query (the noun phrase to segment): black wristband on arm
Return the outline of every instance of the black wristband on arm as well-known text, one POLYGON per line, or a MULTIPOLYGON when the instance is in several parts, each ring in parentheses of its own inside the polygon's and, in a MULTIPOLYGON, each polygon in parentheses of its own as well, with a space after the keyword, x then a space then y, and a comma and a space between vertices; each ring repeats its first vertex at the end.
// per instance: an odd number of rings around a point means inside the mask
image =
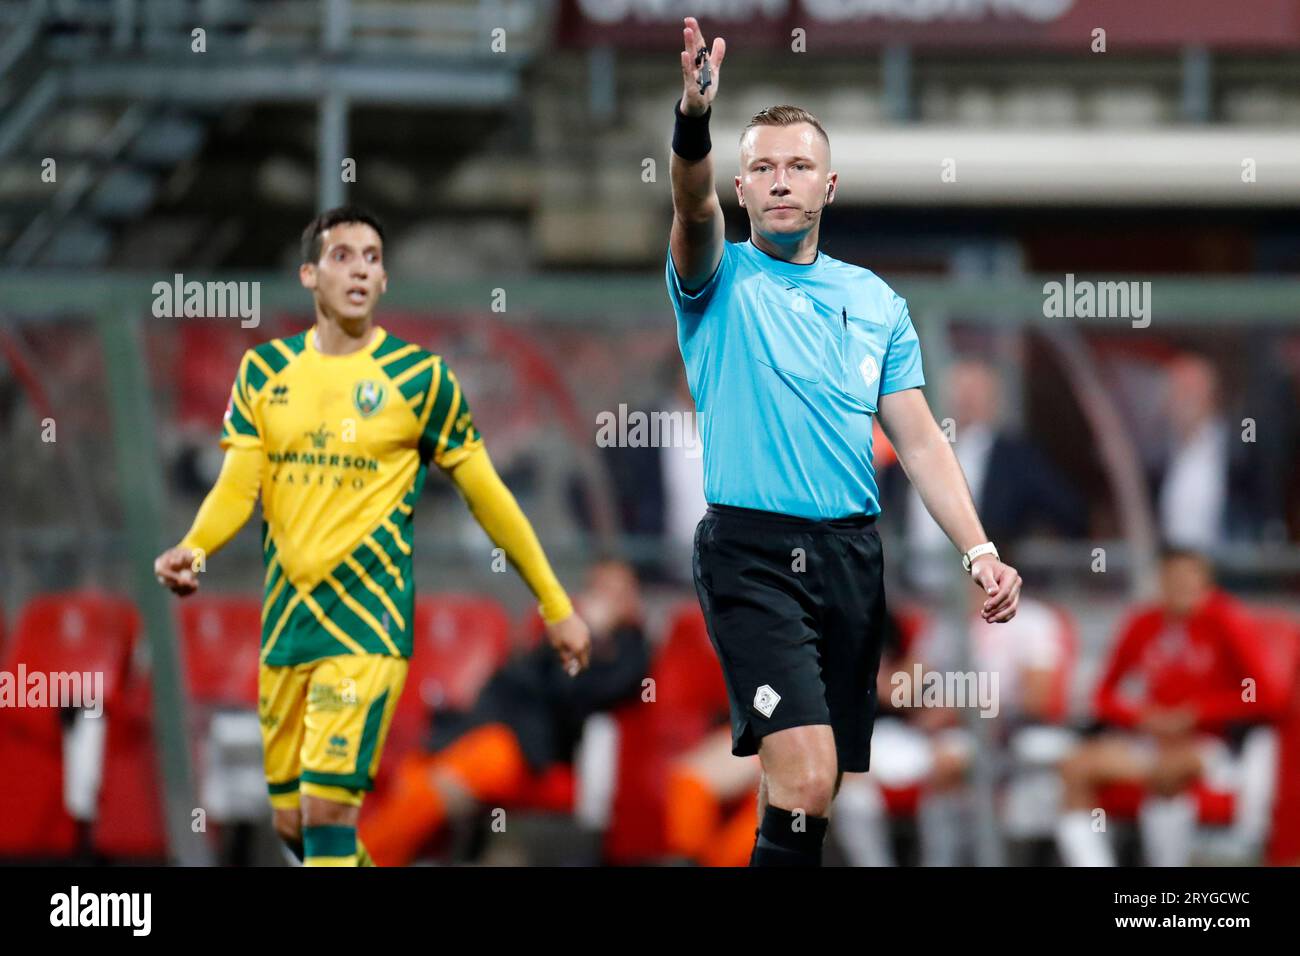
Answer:
POLYGON ((674 109, 676 119, 671 150, 686 161, 697 161, 708 155, 711 150, 711 141, 709 131, 709 122, 711 115, 711 105, 702 116, 692 117, 684 115, 680 109, 680 99, 674 109))

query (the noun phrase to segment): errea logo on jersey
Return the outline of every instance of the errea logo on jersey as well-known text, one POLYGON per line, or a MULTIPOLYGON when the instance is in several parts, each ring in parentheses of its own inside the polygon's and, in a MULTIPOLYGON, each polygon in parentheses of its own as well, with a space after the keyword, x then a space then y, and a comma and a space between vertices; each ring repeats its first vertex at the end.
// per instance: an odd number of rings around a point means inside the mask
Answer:
POLYGON ((353 396, 354 405, 362 417, 368 418, 381 410, 384 405, 387 395, 387 387, 381 383, 371 380, 363 380, 354 387, 353 396))

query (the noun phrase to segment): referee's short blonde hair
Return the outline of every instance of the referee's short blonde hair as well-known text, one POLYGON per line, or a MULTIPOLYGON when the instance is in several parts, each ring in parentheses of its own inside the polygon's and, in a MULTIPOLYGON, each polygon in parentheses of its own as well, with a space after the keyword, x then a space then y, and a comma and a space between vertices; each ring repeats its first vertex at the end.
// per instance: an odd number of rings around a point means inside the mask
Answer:
POLYGON ((807 123, 817 130, 829 148, 829 136, 815 116, 803 108, 791 105, 777 105, 762 109, 753 116, 741 134, 742 141, 750 129, 759 126, 789 126, 803 123, 807 123))

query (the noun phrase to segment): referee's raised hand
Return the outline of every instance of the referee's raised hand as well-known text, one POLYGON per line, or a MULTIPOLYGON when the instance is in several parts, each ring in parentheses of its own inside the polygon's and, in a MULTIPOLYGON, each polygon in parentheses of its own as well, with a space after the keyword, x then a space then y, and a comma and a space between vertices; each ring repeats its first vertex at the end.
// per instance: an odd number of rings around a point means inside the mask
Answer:
POLYGON ((701 116, 708 110, 716 94, 720 70, 726 51, 725 39, 715 38, 711 51, 704 57, 700 57, 700 51, 710 49, 695 17, 685 17, 683 31, 683 49, 680 55, 684 85, 684 90, 681 109, 686 116, 701 116), (702 77, 708 80, 702 93, 700 88, 702 77))

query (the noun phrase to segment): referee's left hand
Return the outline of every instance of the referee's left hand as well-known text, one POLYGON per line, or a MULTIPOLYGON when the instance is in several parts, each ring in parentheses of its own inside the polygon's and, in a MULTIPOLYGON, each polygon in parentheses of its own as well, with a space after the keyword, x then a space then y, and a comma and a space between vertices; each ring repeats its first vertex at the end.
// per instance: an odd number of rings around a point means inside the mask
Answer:
POLYGON ((575 613, 571 613, 568 617, 546 626, 546 632, 551 645, 559 655, 562 664, 569 675, 574 676, 587 668, 589 664, 591 641, 589 630, 585 622, 575 613))
POLYGON ((986 598, 980 614, 987 623, 1001 623, 1011 620, 1016 614, 1022 582, 1017 570, 990 555, 976 559, 972 566, 972 576, 976 584, 984 590, 986 598))

